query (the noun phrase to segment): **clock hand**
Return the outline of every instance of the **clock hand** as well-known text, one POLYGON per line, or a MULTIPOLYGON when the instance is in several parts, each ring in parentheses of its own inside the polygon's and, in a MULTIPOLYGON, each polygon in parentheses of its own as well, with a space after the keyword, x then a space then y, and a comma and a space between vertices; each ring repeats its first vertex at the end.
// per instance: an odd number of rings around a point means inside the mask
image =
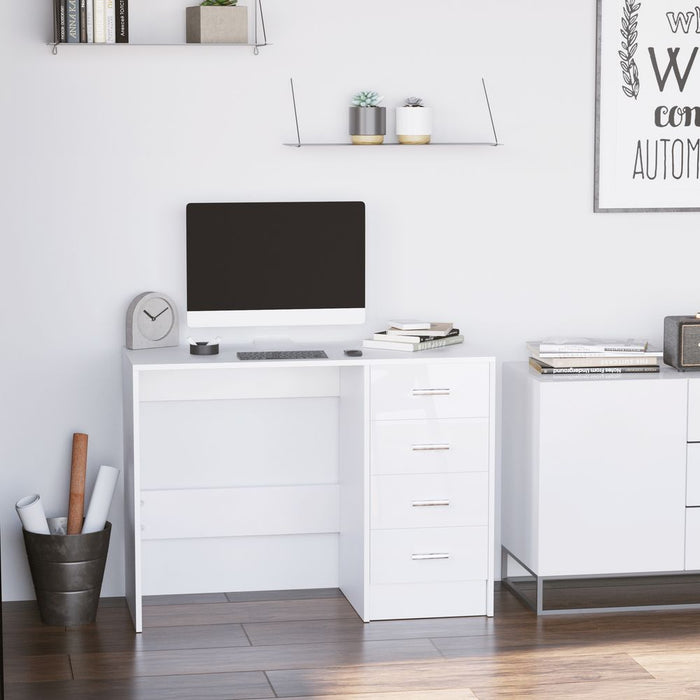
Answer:
POLYGON ((153 316, 152 320, 155 320, 161 315, 167 311, 169 307, 166 307, 154 317, 153 316))
POLYGON ((143 312, 153 321, 155 320, 155 316, 154 318, 149 312, 144 309, 143 312))

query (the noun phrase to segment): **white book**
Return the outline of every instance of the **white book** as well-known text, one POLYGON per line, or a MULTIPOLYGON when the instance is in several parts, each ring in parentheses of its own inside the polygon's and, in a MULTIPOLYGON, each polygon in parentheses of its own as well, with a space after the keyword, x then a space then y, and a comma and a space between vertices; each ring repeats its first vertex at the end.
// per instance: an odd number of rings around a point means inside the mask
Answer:
POLYGON ((116 43, 116 23, 115 4, 115 0, 105 0, 105 39, 107 44, 116 43))
POLYGON ((609 367, 634 366, 659 366, 661 357, 652 352, 648 353, 620 353, 612 355, 607 353, 601 357, 582 356, 568 357, 543 357, 538 353, 533 353, 531 357, 543 364, 550 367, 557 368, 609 367))
POLYGON ((105 14, 106 10, 105 5, 106 0, 93 0, 93 39, 94 43, 106 43, 106 33, 105 14))
POLYGON ((431 322, 427 321, 413 320, 398 320, 396 321, 389 321, 388 325, 393 328, 396 328, 402 330, 421 330, 430 328, 431 322))
POLYGON ((615 352, 630 351, 641 352, 647 349, 647 341, 640 339, 613 339, 591 338, 551 338, 538 341, 528 341, 529 345, 537 346, 538 352, 615 352))
POLYGON ((543 359, 546 363, 546 358, 600 358, 607 357, 611 358, 638 357, 663 357, 663 351, 650 347, 645 351, 631 351, 627 350, 621 351, 558 351, 545 352, 538 350, 539 344, 527 342, 526 346, 530 355, 538 359, 543 359))
POLYGON ((459 334, 454 336, 416 343, 396 342, 367 339, 363 341, 363 347, 371 349, 381 349, 402 351, 409 352, 432 349, 454 344, 462 343, 465 337, 459 334))
POLYGON ((87 43, 94 43, 94 28, 93 24, 94 22, 93 18, 94 12, 93 0, 86 0, 86 21, 87 43))
POLYGON ((426 328, 421 328, 421 333, 417 334, 414 330, 391 328, 387 330, 387 335, 412 335, 441 336, 446 336, 453 330, 453 324, 446 322, 434 322, 429 324, 426 328))

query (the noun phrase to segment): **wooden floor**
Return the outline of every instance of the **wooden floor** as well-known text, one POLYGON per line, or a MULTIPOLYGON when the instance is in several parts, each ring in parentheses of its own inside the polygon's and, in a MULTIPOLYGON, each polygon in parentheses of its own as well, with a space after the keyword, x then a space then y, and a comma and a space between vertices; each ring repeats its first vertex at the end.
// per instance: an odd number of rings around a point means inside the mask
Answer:
POLYGON ((66 629, 41 625, 34 603, 4 603, 5 700, 141 700, 227 700, 277 697, 334 700, 454 700, 503 698, 674 699, 700 696, 700 610, 684 611, 559 615, 539 619, 505 590, 496 591, 496 617, 485 617, 362 623, 338 590, 166 597, 149 599, 144 611, 145 632, 135 635, 123 599, 103 600, 96 624, 66 629))

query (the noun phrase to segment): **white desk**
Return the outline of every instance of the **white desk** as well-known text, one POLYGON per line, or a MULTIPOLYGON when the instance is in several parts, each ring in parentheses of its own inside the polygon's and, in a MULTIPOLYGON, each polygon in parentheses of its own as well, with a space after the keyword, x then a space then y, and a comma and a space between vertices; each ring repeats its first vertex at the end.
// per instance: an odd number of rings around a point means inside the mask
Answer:
POLYGON ((235 351, 261 348, 233 347, 214 357, 191 356, 188 347, 123 352, 126 595, 137 632, 142 630, 141 595, 339 586, 364 621, 395 618, 493 614, 495 363, 492 357, 470 357, 463 345, 416 353, 366 350, 361 358, 345 357, 344 346, 324 346, 329 359, 284 361, 237 361, 235 351))

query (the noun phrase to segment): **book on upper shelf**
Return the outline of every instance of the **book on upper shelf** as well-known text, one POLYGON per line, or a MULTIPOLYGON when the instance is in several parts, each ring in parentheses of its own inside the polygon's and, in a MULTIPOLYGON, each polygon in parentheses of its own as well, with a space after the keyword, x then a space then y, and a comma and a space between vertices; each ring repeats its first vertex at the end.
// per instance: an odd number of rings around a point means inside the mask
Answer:
POLYGON ((363 347, 371 349, 382 349, 409 352, 433 349, 463 342, 465 338, 461 335, 455 335, 447 337, 441 337, 431 340, 415 343, 411 343, 395 341, 367 339, 363 341, 363 347))
POLYGON ((54 40, 61 43, 66 42, 67 38, 66 29, 66 0, 54 0, 54 40))
POLYGON ((612 374, 647 373, 658 373, 660 369, 659 365, 634 365, 612 366, 563 367, 549 367, 531 357, 529 361, 530 366, 540 374, 555 375, 612 374))
POLYGON ((105 43, 109 44, 116 43, 116 11, 115 4, 116 0, 105 0, 105 43))
POLYGON ((128 6, 128 0, 116 0, 116 43, 128 43, 129 39, 128 6))
POLYGON ((646 340, 634 339, 611 339, 589 338, 551 338, 538 341, 528 341, 528 345, 537 346, 536 350, 541 353, 548 352, 642 352, 646 350, 648 344, 646 340))
POLYGON ((429 329, 431 325, 430 321, 410 320, 399 320, 397 321, 389 321, 388 325, 392 328, 408 331, 413 330, 420 330, 429 329))
POLYGON ((79 14, 79 0, 67 0, 66 5, 66 43, 80 43, 79 14))
POLYGON ((655 348, 648 347, 643 351, 625 350, 611 351, 613 350, 597 351, 541 351, 537 342, 527 342, 526 345, 529 354, 539 359, 547 358, 582 357, 646 357, 651 356, 660 357, 663 355, 662 351, 655 348))
POLYGON ((583 367, 606 367, 610 366, 614 367, 627 366, 658 366, 660 363, 660 354, 650 353, 645 353, 623 354, 620 353, 611 355, 607 354, 601 357, 584 356, 566 357, 543 357, 538 354, 534 354, 530 357, 544 366, 556 368, 583 367))
POLYGON ((391 329, 374 333, 372 339, 377 340, 395 342, 418 343, 436 339, 443 337, 449 337, 460 334, 459 328, 452 328, 445 336, 433 335, 407 335, 391 333, 391 329))
POLYGON ((87 35, 87 6, 88 0, 79 0, 79 39, 80 43, 87 43, 88 40, 87 35))
MULTIPOLYGON (((453 330, 453 323, 443 322, 433 322, 426 328, 420 330, 425 331, 419 334, 438 337, 445 337, 453 330)), ((390 327, 387 331, 387 335, 419 335, 414 332, 416 331, 393 328, 395 327, 390 327)))
POLYGON ((106 43, 106 0, 94 0, 93 5, 93 37, 94 43, 106 43))

